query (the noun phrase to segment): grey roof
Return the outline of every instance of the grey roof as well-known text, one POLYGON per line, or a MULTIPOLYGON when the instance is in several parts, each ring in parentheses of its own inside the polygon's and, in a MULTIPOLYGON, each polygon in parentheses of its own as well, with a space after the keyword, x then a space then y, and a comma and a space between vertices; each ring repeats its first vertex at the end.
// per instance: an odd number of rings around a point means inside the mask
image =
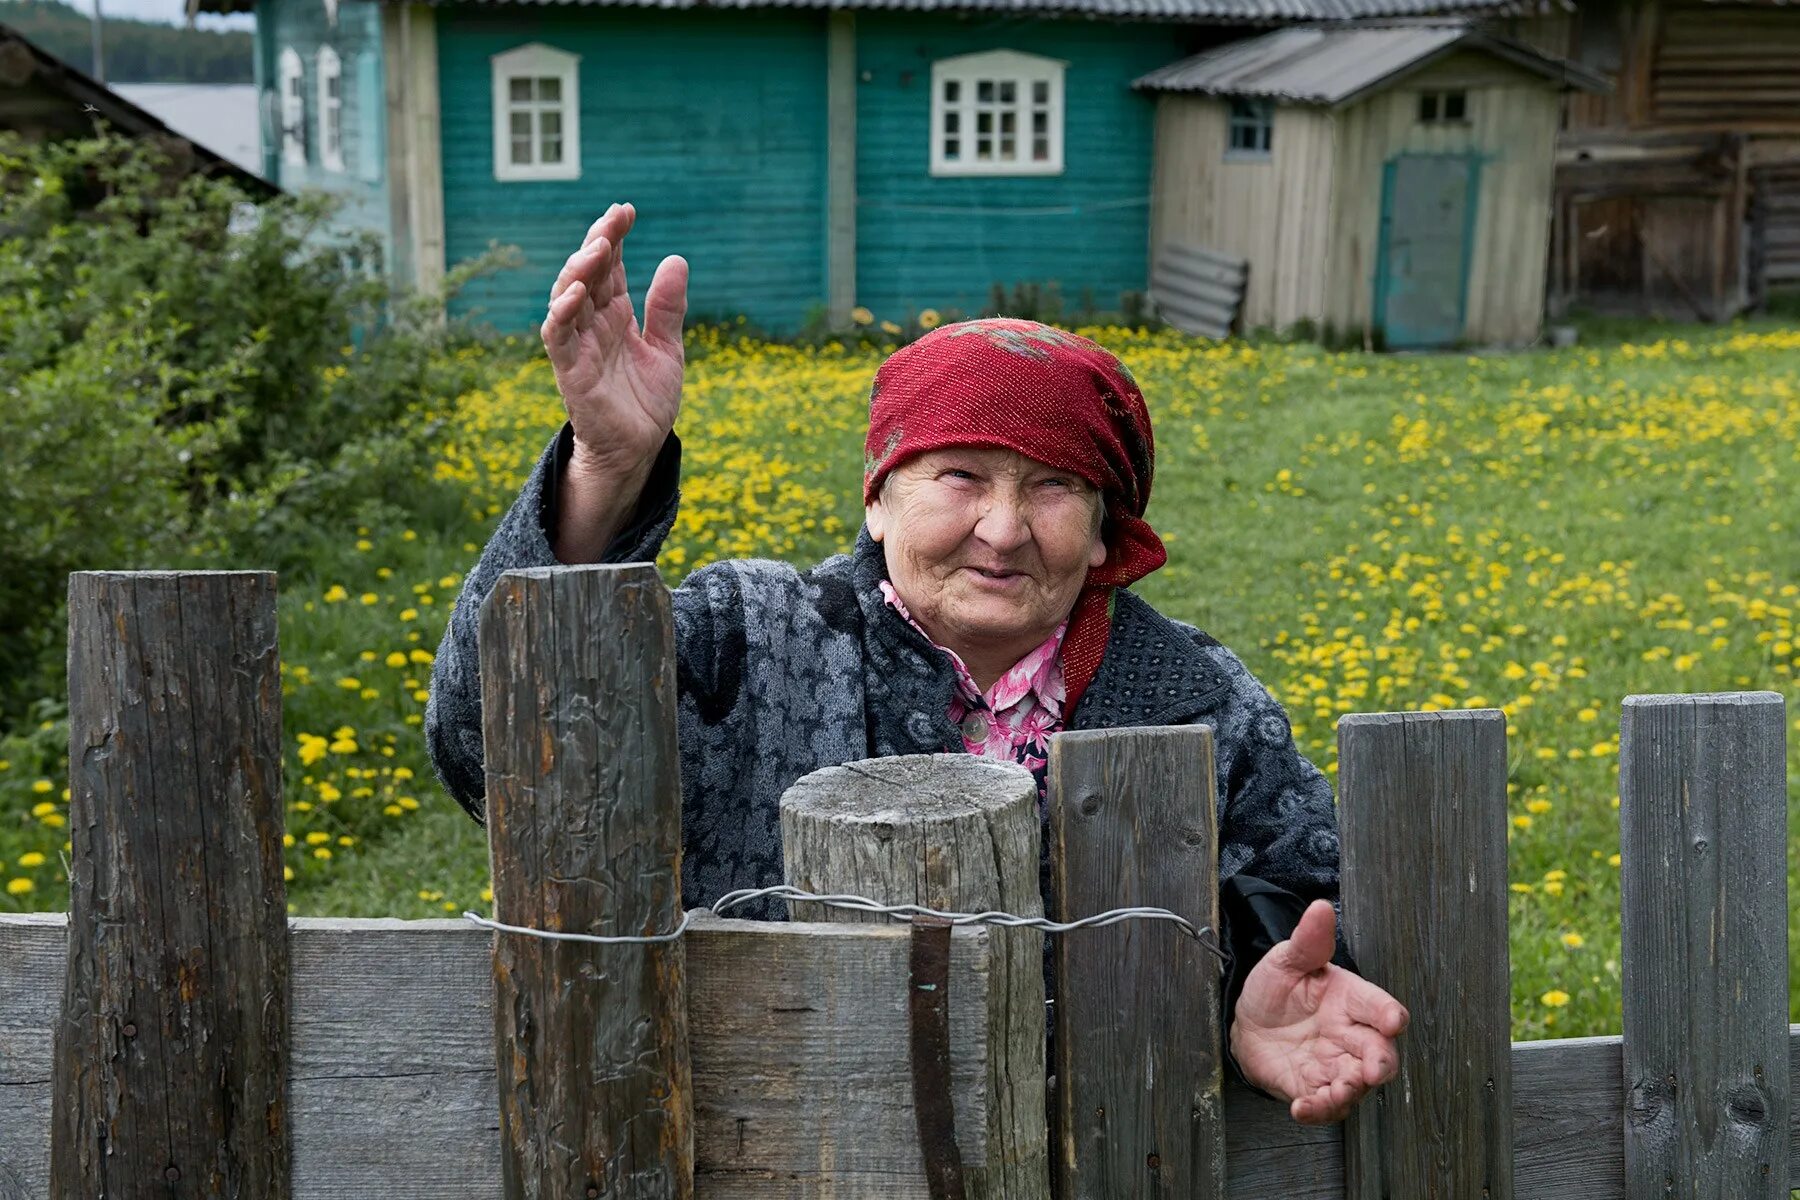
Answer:
POLYGON ((1460 48, 1487 52, 1557 83, 1601 92, 1611 85, 1602 77, 1575 64, 1541 54, 1523 44, 1453 22, 1416 22, 1410 23, 1289 28, 1225 45, 1148 73, 1133 83, 1139 89, 1270 98, 1322 105, 1346 104, 1404 73, 1460 48))
MULTIPOLYGON (((737 9, 880 10, 923 12, 984 12, 1043 17, 1081 17, 1113 21, 1158 21, 1188 23, 1261 25, 1449 13, 1520 14, 1564 10, 1568 0, 464 0, 482 7, 520 7, 567 6, 653 8, 677 10, 737 9)), ((202 12, 246 12, 254 10, 256 0, 189 0, 202 12)), ((429 0, 433 5, 454 0, 429 0)))

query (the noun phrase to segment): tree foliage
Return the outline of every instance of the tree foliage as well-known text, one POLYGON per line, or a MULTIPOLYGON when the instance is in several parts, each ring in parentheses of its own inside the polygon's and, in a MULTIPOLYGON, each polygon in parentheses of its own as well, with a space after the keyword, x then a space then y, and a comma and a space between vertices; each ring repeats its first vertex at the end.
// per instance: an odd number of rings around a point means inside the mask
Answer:
MULTIPOLYGON (((253 82, 253 37, 248 31, 203 30, 126 18, 103 17, 102 36, 108 82, 183 82, 217 84, 240 84, 253 82)), ((90 16, 58 0, 0 0, 0 22, 9 25, 47 52, 82 71, 92 70, 92 37, 90 16)), ((171 16, 180 10, 171 0, 171 16)))

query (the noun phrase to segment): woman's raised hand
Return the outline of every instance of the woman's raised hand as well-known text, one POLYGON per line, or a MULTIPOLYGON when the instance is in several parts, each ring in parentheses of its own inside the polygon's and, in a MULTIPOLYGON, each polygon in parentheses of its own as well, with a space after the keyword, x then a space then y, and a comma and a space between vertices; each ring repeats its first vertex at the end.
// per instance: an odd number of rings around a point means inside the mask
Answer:
POLYGON ((627 288, 620 246, 635 221, 635 207, 616 203, 591 226, 580 249, 570 256, 554 283, 541 333, 575 437, 575 468, 596 478, 620 481, 635 498, 632 480, 641 483, 677 417, 684 366, 682 328, 687 306, 688 265, 679 255, 667 256, 657 268, 647 293, 641 333, 627 288))
POLYGON ((684 366, 682 327, 687 305, 688 264, 680 256, 669 255, 658 267, 647 292, 641 333, 628 292, 619 245, 635 222, 635 209, 629 204, 614 204, 591 226, 580 249, 569 258, 555 281, 541 333, 575 437, 569 468, 560 478, 554 528, 549 532, 553 551, 564 564, 599 562, 632 513, 652 467, 678 413, 684 366))

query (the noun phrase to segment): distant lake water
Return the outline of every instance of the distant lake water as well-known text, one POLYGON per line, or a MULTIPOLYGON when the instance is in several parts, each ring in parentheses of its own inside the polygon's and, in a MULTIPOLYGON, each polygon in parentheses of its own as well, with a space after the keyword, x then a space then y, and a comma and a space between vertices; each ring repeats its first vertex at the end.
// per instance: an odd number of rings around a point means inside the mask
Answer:
POLYGON ((257 89, 251 84, 122 83, 112 85, 113 89, 165 123, 171 129, 254 174, 261 175, 262 167, 257 89))

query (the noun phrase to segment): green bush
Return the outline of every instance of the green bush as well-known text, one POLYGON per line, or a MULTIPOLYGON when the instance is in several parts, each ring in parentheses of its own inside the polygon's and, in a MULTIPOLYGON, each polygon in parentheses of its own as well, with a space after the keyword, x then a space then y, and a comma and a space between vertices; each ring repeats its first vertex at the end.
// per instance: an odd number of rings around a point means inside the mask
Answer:
MULTIPOLYGON (((0 494, 0 729, 22 718, 35 702, 62 697, 67 573, 77 570, 192 566, 287 569, 305 560, 325 517, 340 518, 402 494, 430 504, 432 450, 442 425, 437 410, 474 383, 485 351, 476 334, 440 318, 442 296, 403 298, 355 266, 375 250, 372 238, 342 235, 329 226, 335 202, 317 193, 255 201, 233 181, 179 174, 153 145, 116 137, 36 145, 0 133, 0 442, 6 459, 0 494)), ((502 252, 451 273, 450 288, 506 259, 502 252)))

